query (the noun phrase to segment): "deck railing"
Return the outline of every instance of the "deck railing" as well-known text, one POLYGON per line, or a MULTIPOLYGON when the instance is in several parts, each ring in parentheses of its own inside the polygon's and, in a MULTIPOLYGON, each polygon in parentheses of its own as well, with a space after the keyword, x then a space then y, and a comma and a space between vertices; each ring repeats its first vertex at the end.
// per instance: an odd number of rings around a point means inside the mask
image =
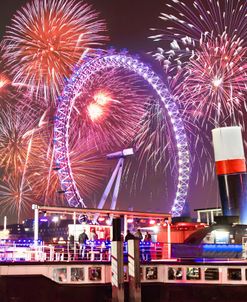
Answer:
MULTIPOLYGON (((46 243, 39 242, 37 246, 31 241, 23 244, 16 242, 4 242, 0 243, 0 261, 72 261, 111 261, 111 246, 110 242, 100 241, 87 241, 87 243, 82 245, 76 243, 72 245, 67 242, 63 242, 62 244, 46 243)), ((168 245, 164 243, 155 242, 140 242, 140 260, 144 262, 148 262, 152 260, 158 260, 167 259, 168 255, 168 245)), ((127 242, 124 242, 123 247, 124 258, 127 262, 127 242)))

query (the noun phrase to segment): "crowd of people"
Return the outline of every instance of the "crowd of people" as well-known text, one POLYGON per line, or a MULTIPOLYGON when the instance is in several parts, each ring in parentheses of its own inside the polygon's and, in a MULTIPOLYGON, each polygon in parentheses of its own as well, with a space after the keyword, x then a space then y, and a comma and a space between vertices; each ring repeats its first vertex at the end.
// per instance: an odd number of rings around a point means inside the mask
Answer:
MULTIPOLYGON (((93 250, 95 241, 98 240, 98 236, 94 229, 91 230, 89 235, 87 234, 85 229, 83 229, 83 232, 79 235, 78 240, 78 242, 75 242, 75 239, 73 235, 69 235, 69 241, 68 245, 71 257, 73 260, 78 259, 86 259, 87 257, 88 249, 89 249, 93 250)), ((141 242, 151 242, 152 240, 151 234, 147 231, 146 232, 144 236, 140 229, 138 229, 134 234, 129 230, 127 230, 127 233, 124 239, 123 235, 122 238, 126 243, 129 240, 133 239, 137 239, 141 242)), ((150 258, 150 249, 147 245, 147 247, 142 247, 141 250, 141 259, 146 261, 151 259, 150 258)))
POLYGON ((94 229, 92 229, 89 236, 87 234, 85 228, 82 233, 79 235, 78 239, 78 243, 76 242, 74 236, 72 235, 69 236, 69 250, 71 255, 72 253, 72 258, 75 258, 75 253, 76 255, 79 248, 79 258, 84 259, 85 259, 86 253, 87 242, 89 239, 91 243, 92 243, 98 239, 98 235, 96 233, 94 229), (76 253, 75 252, 76 250, 76 253))
POLYGON ((139 228, 134 235, 132 232, 131 234, 130 230, 127 230, 127 233, 125 237, 125 241, 127 241, 131 239, 140 239, 138 240, 146 242, 150 242, 152 241, 151 236, 151 234, 147 231, 143 239, 143 235, 139 228))
MULTIPOLYGON (((140 229, 138 229, 135 234, 133 234, 129 231, 131 230, 127 230, 127 235, 126 233, 125 239, 126 243, 128 240, 134 239, 138 239, 141 243, 141 241, 146 242, 151 242, 152 240, 151 234, 147 231, 143 239, 143 235, 140 229)), ((146 261, 150 261, 151 259, 151 255, 150 246, 142 246, 140 252, 140 256, 141 260, 146 261)))

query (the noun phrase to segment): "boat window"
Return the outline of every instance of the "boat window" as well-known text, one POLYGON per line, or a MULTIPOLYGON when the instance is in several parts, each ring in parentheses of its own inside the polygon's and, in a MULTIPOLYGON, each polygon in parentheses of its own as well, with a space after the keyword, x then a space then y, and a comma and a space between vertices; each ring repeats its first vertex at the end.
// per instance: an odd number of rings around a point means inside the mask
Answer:
POLYGON ((149 280, 156 280, 158 278, 158 274, 157 267, 147 267, 146 270, 146 279, 149 280))
POLYGON ((89 280, 94 281, 100 281, 101 279, 101 267, 89 267, 89 280))
POLYGON ((84 281, 85 277, 84 268, 80 268, 82 267, 78 268, 71 268, 71 281, 76 282, 84 281))
POLYGON ((229 240, 230 236, 229 231, 223 230, 215 230, 207 234, 204 238, 202 242, 204 243, 213 244, 229 244, 229 240))
POLYGON ((213 231, 215 234, 215 243, 218 244, 229 244, 229 231, 221 230, 217 230, 213 231))
POLYGON ((182 280, 182 268, 180 267, 168 267, 168 280, 182 280))
POLYGON ((65 268, 57 268, 53 270, 53 280, 57 282, 66 282, 67 280, 67 269, 65 268))
POLYGON ((241 269, 239 268, 228 268, 228 280, 239 280, 243 279, 241 277, 241 269))
POLYGON ((201 276, 201 272, 200 268, 194 267, 187 267, 186 275, 186 279, 189 280, 200 280, 201 276))
POLYGON ((217 268, 206 268, 205 271, 205 280, 209 280, 207 281, 214 280, 219 280, 219 269, 217 268))

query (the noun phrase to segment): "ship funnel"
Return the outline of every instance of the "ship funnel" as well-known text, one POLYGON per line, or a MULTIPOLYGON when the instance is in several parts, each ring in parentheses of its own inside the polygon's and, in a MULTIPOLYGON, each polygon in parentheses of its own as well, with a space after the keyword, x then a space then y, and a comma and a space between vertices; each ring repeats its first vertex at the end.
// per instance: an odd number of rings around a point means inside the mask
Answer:
POLYGON ((221 200, 223 215, 226 216, 238 216, 240 224, 247 224, 247 181, 246 164, 242 138, 241 127, 235 126, 233 127, 225 127, 212 130, 214 151, 216 170, 219 186, 219 191, 221 200))

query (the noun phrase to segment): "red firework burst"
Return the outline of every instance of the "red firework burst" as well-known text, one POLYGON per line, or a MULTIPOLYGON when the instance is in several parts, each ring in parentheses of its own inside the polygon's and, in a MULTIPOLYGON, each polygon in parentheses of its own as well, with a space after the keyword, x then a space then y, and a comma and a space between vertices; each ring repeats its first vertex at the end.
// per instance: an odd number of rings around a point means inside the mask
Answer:
POLYGON ((201 46, 201 50, 195 52, 195 56, 190 59, 185 69, 185 79, 181 84, 178 91, 181 93, 180 98, 186 104, 185 108, 195 108, 197 112, 202 110, 205 119, 209 116, 213 117, 212 113, 215 113, 216 117, 223 113, 224 118, 234 113, 239 111, 245 100, 247 89, 247 73, 246 48, 239 46, 238 41, 233 41, 226 36, 226 35, 218 39, 211 40, 201 46))
POLYGON ((11 26, 8 27, 6 35, 4 39, 4 51, 3 56, 13 77, 13 82, 17 85, 29 87, 34 94, 44 96, 46 100, 49 96, 56 97, 65 78, 69 76, 72 68, 92 46, 98 45, 107 38, 103 34, 106 28, 104 22, 98 19, 98 14, 89 5, 73 0, 35 0, 29 3, 14 15, 11 26))
POLYGON ((32 108, 20 106, 9 106, 2 110, 0 116, 0 167, 4 169, 7 178, 11 175, 16 175, 24 170, 26 163, 31 161, 34 159, 33 155, 38 151, 37 146, 38 148, 40 142, 36 135, 40 128, 39 122, 40 118, 38 111, 34 111, 32 108))
POLYGON ((1 211, 8 214, 12 213, 16 215, 19 223, 29 213, 30 215, 31 204, 34 202, 32 190, 29 184, 25 179, 24 181, 21 173, 16 175, 12 176, 5 182, 0 182, 1 205, 1 211))
POLYGON ((146 110, 149 92, 147 88, 137 77, 129 73, 115 69, 107 73, 107 77, 100 73, 94 77, 93 81, 88 81, 83 89, 82 93, 76 98, 72 112, 70 137, 72 141, 76 137, 82 138, 89 149, 96 146, 100 150, 104 152, 126 147, 132 142, 136 134, 141 127, 142 118, 146 110))

